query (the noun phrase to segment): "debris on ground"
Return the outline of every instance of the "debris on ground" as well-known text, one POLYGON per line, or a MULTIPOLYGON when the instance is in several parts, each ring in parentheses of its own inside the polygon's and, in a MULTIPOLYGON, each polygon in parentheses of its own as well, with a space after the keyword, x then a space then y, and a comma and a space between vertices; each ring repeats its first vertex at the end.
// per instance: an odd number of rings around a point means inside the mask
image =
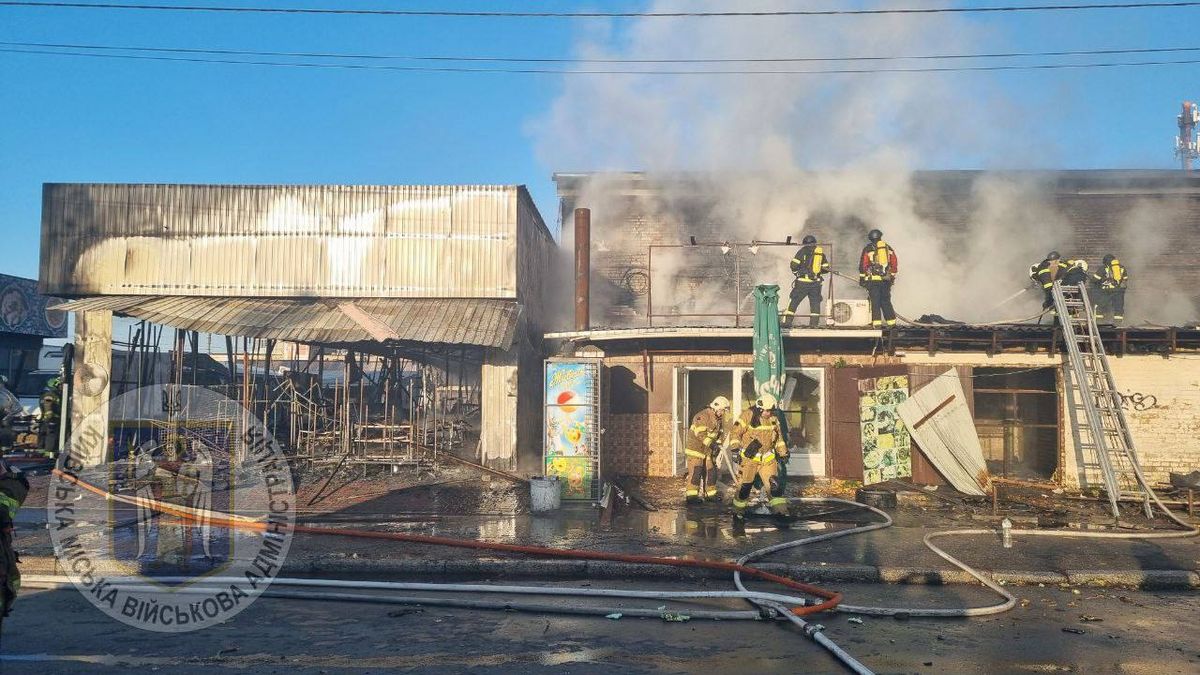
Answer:
POLYGON ((848 623, 857 624, 862 624, 864 623, 863 619, 862 619, 858 617, 850 617, 847 621, 848 623))
POLYGON ((1062 632, 1070 633, 1075 634, 1084 634, 1087 632, 1081 629, 1069 627, 1062 628, 1062 632))
POLYGON ((618 620, 624 617, 622 613, 616 612, 618 613, 613 613, 607 614, 605 618, 612 620, 618 620))
POLYGON ((1089 615, 1083 614, 1085 615, 1080 615, 1080 621, 1085 622, 1100 622, 1104 620, 1098 616, 1089 615))

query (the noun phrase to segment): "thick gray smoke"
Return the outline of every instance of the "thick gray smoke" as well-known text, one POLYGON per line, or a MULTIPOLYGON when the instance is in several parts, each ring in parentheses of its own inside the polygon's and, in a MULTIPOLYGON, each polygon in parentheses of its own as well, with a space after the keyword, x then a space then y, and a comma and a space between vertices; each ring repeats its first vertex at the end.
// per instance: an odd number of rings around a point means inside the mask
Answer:
MULTIPOLYGON (((531 124, 543 162, 559 171, 645 171, 653 175, 687 175, 688 181, 664 182, 665 191, 636 199, 642 212, 676 220, 691 218, 675 208, 703 193, 710 207, 701 218, 723 227, 729 240, 800 238, 807 223, 821 221, 821 239, 833 243, 839 269, 851 274, 866 233, 857 218, 882 229, 902 260, 895 292, 897 309, 912 319, 926 312, 971 321, 1025 318, 1038 312, 1041 294, 1033 289, 999 307, 1001 301, 1029 285, 1026 272, 1052 247, 1070 256, 1075 236, 1038 177, 1019 173, 995 173, 975 182, 964 197, 971 206, 967 222, 943 223, 920 200, 914 170, 961 167, 1000 169, 1057 164, 1052 143, 1036 123, 1038 110, 998 98, 993 81, 983 74, 890 74, 866 75, 728 75, 664 77, 649 75, 577 76, 565 79, 564 90, 545 115, 531 124)), ((867 17, 792 17, 720 19, 643 19, 592 30, 578 37, 577 54, 593 58, 772 58, 984 52, 1005 46, 1004 36, 983 31, 971 18, 951 15, 867 17)), ((645 248, 644 234, 621 226, 625 210, 613 185, 598 179, 582 190, 577 205, 592 208, 595 250, 645 248)), ((1171 217, 1149 204, 1135 208, 1114 238, 1133 233, 1125 257, 1131 265, 1160 253, 1168 236, 1142 236, 1147 229, 1167 228, 1171 217)), ((1186 321, 1196 314, 1185 294, 1149 312, 1130 312, 1132 319, 1186 321)), ((669 287, 693 308, 730 302, 699 280, 669 287)), ((687 251, 655 257, 655 293, 681 268, 699 264, 687 251)), ((755 279, 788 287, 787 251, 776 264, 770 254, 755 259, 755 279)), ((824 69, 846 67, 845 63, 804 62, 769 65, 718 64, 711 68, 824 69)), ((653 11, 721 9, 728 3, 660 1, 649 6, 653 11)), ((696 228, 695 221, 678 223, 679 241, 696 228)), ((794 7, 794 2, 755 2, 755 8, 794 7)), ((866 67, 920 62, 867 62, 851 64, 866 67)), ((843 281, 840 296, 861 292, 843 281)), ((888 1, 863 3, 867 6, 905 5, 888 1)))

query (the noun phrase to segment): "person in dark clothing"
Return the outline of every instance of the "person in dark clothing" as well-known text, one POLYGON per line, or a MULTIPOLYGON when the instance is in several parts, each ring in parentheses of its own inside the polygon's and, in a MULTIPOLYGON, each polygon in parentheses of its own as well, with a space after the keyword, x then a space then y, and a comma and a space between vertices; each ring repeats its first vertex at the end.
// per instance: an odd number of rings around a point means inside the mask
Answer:
POLYGON ((1097 306, 1096 319, 1103 322, 1110 320, 1112 324, 1119 325, 1124 322, 1124 309, 1125 293, 1129 277, 1128 269, 1112 254, 1104 255, 1101 268, 1091 276, 1097 288, 1097 294, 1095 301, 1097 306))
POLYGON ((1086 282, 1087 276, 1087 265, 1086 261, 1075 259, 1063 259, 1058 251, 1050 251, 1042 261, 1030 267, 1030 278, 1042 288, 1044 293, 1043 310, 1049 310, 1052 315, 1057 314, 1054 308, 1053 285, 1055 280, 1060 280, 1063 284, 1074 285, 1086 282))
POLYGON ((882 231, 873 228, 868 234, 868 244, 864 247, 860 257, 859 272, 859 284, 867 289, 870 303, 873 327, 896 326, 896 316, 891 299, 891 292, 898 269, 898 261, 894 250, 882 240, 882 231))
POLYGON ((17 511, 24 502, 29 491, 29 482, 21 472, 0 458, 0 627, 2 627, 3 618, 9 614, 20 587, 20 575, 17 566, 18 558, 13 546, 13 529, 17 511))
POLYGON ((815 237, 807 234, 802 241, 802 246, 796 253, 790 263, 791 272, 794 276, 789 305, 784 313, 783 327, 791 327, 797 310, 801 302, 807 298, 809 305, 809 327, 816 328, 819 324, 824 276, 831 269, 822 247, 818 245, 815 237))

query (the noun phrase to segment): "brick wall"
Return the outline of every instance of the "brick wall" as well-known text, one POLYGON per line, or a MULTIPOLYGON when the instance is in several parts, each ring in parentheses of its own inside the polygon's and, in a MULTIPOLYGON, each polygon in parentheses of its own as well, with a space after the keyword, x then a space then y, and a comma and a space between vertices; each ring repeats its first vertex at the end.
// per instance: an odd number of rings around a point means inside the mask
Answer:
MULTIPOLYGON (((1109 359, 1119 392, 1126 395, 1140 394, 1144 397, 1139 405, 1129 400, 1125 410, 1143 470, 1152 484, 1168 482, 1168 471, 1189 472, 1200 469, 1200 413, 1200 356, 1183 355, 1165 359, 1157 356, 1130 356, 1109 359)), ((1068 461, 1064 463, 1063 482, 1070 485, 1101 486, 1102 482, 1092 460, 1081 456, 1070 434, 1066 434, 1065 444, 1068 461)))
MULTIPOLYGON (((693 354, 650 355, 645 363, 640 355, 607 356, 602 360, 608 370, 607 411, 603 423, 602 464, 605 475, 670 476, 675 474, 674 463, 672 393, 674 369, 679 366, 696 367, 712 366, 731 367, 750 367, 753 359, 749 353, 693 354)), ((900 361, 896 357, 860 355, 791 355, 787 359, 787 366, 832 366, 839 361, 846 365, 883 365, 900 361)))

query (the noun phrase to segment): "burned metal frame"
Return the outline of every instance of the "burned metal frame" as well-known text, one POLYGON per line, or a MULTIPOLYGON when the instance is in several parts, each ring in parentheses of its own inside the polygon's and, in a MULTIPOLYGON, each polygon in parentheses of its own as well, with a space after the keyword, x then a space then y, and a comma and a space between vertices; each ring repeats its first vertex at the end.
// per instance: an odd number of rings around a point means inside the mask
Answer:
MULTIPOLYGON (((790 247, 799 245, 791 241, 789 235, 789 241, 779 242, 754 240, 749 242, 731 241, 718 242, 696 241, 695 237, 690 237, 687 244, 651 244, 647 246, 647 303, 646 307, 647 325, 653 328, 655 317, 696 318, 734 318, 733 327, 742 328, 741 317, 753 317, 753 312, 743 312, 740 292, 742 279, 740 256, 734 255, 734 288, 738 295, 734 307, 734 312, 684 313, 655 313, 653 299, 654 274, 653 259, 655 249, 724 248, 728 248, 730 252, 735 252, 739 247, 747 249, 755 256, 758 247, 790 247)), ((827 281, 828 289, 827 305, 831 312, 835 301, 833 290, 835 274, 830 274, 827 281)), ((826 258, 830 260, 833 256, 833 243, 817 243, 827 249, 826 258)), ((826 316, 810 312, 794 316, 826 316)))

